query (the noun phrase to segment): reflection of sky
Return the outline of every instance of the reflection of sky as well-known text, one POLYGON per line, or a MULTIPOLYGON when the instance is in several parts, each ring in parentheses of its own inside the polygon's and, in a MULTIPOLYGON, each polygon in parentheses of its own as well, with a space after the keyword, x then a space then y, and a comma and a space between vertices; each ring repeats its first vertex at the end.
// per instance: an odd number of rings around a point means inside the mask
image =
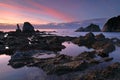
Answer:
POLYGON ((51 22, 62 22, 77 21, 89 19, 96 18, 103 18, 115 16, 119 15, 120 11, 120 7, 119 6, 120 0, 23 0, 25 1, 17 0, 0 0, 0 19, 0 23, 20 23, 26 21, 27 21, 38 24, 43 24, 51 22))
POLYGON ((78 46, 72 43, 73 42, 68 43, 70 42, 65 42, 62 44, 66 46, 67 47, 60 52, 62 54, 64 54, 72 56, 76 56, 85 51, 92 51, 94 49, 89 49, 84 46, 78 46))

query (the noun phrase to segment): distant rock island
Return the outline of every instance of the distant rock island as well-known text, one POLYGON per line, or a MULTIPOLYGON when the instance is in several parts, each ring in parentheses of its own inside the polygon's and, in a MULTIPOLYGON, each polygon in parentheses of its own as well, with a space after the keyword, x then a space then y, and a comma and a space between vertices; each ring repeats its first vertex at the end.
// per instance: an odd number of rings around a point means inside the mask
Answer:
POLYGON ((113 17, 108 20, 105 24, 102 30, 104 32, 120 32, 120 16, 116 16, 118 17, 113 17))
POLYGON ((77 32, 100 32, 101 30, 100 31, 99 25, 93 24, 91 24, 85 28, 81 27, 80 28, 75 31, 77 32))

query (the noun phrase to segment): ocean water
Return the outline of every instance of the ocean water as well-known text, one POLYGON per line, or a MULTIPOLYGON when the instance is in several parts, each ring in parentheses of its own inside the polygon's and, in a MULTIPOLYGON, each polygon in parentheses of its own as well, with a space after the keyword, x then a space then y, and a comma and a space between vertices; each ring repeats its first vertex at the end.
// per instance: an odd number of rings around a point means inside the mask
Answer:
MULTIPOLYGON (((8 65, 8 61, 9 61, 11 57, 7 55, 0 55, 0 80, 64 80, 65 77, 67 77, 67 75, 60 76, 54 75, 47 75, 42 69, 34 67, 25 67, 27 66, 17 69, 15 69, 8 65)), ((62 44, 66 46, 67 47, 58 53, 63 54, 64 54, 72 56, 76 56, 82 52, 86 51, 90 51, 93 49, 89 49, 83 46, 80 47, 70 42, 65 42, 62 44)), ((62 36, 70 36, 74 37, 77 36, 77 37, 81 35, 83 36, 88 32, 75 32, 74 33, 75 29, 38 29, 41 31, 49 31, 47 32, 56 31, 51 34, 54 34, 62 36)), ((116 45, 116 50, 114 52, 110 53, 110 57, 111 57, 115 58, 110 62, 109 63, 109 64, 113 62, 120 62, 120 47, 117 47, 116 45)), ((105 32, 107 33, 103 32, 105 33, 101 32, 94 32, 95 35, 102 33, 107 37, 110 38, 119 38, 120 40, 120 33, 112 32, 113 33, 105 32)), ((48 55, 46 54, 40 57, 45 57, 54 56, 54 54, 48 55)), ((3 31, 14 31, 14 29, 9 30, 6 29, 6 30, 3 31)), ((104 63, 101 65, 105 65, 105 63, 104 63)))

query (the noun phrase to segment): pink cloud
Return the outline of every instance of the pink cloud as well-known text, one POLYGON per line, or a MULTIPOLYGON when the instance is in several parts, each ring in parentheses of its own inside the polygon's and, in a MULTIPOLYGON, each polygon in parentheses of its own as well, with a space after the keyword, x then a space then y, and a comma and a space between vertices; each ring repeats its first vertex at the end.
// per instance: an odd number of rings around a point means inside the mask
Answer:
POLYGON ((44 11, 41 11, 35 8, 31 8, 31 7, 19 4, 18 2, 12 1, 13 5, 8 4, 4 3, 0 3, 0 6, 5 7, 9 9, 20 11, 24 11, 30 13, 31 14, 35 14, 33 13, 40 15, 41 17, 41 14, 48 16, 50 16, 57 19, 64 21, 68 21, 66 22, 74 20, 69 16, 68 17, 68 13, 67 15, 61 12, 59 12, 59 11, 45 6, 37 3, 34 1, 30 0, 26 0, 26 2, 33 6, 43 10, 44 11))
POLYGON ((67 13, 67 15, 58 11, 58 10, 53 9, 46 6, 40 4, 36 2, 31 0, 27 0, 29 4, 30 4, 38 8, 43 9, 45 14, 50 15, 56 18, 61 19, 64 21, 72 21, 74 19, 72 18, 70 16, 69 17, 67 13))

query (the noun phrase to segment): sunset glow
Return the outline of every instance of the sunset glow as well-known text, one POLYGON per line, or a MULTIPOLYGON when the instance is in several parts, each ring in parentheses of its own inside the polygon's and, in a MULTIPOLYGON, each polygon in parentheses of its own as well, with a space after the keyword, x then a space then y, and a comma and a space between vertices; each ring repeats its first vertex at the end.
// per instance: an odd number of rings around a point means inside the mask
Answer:
POLYGON ((85 20, 89 19, 102 17, 103 18, 110 17, 114 15, 118 15, 120 13, 120 9, 117 4, 120 2, 120 1, 113 2, 115 1, 111 0, 107 1, 100 0, 98 1, 92 0, 48 0, 50 1, 42 0, 23 0, 25 1, 17 0, 0 0, 0 23, 9 23, 13 24, 14 23, 24 23, 22 22, 28 21, 35 24, 43 24, 56 22, 55 23, 65 22, 78 21, 85 20), (102 6, 102 7, 99 6, 103 5, 102 6), (103 9, 104 7, 104 11, 103 9))

